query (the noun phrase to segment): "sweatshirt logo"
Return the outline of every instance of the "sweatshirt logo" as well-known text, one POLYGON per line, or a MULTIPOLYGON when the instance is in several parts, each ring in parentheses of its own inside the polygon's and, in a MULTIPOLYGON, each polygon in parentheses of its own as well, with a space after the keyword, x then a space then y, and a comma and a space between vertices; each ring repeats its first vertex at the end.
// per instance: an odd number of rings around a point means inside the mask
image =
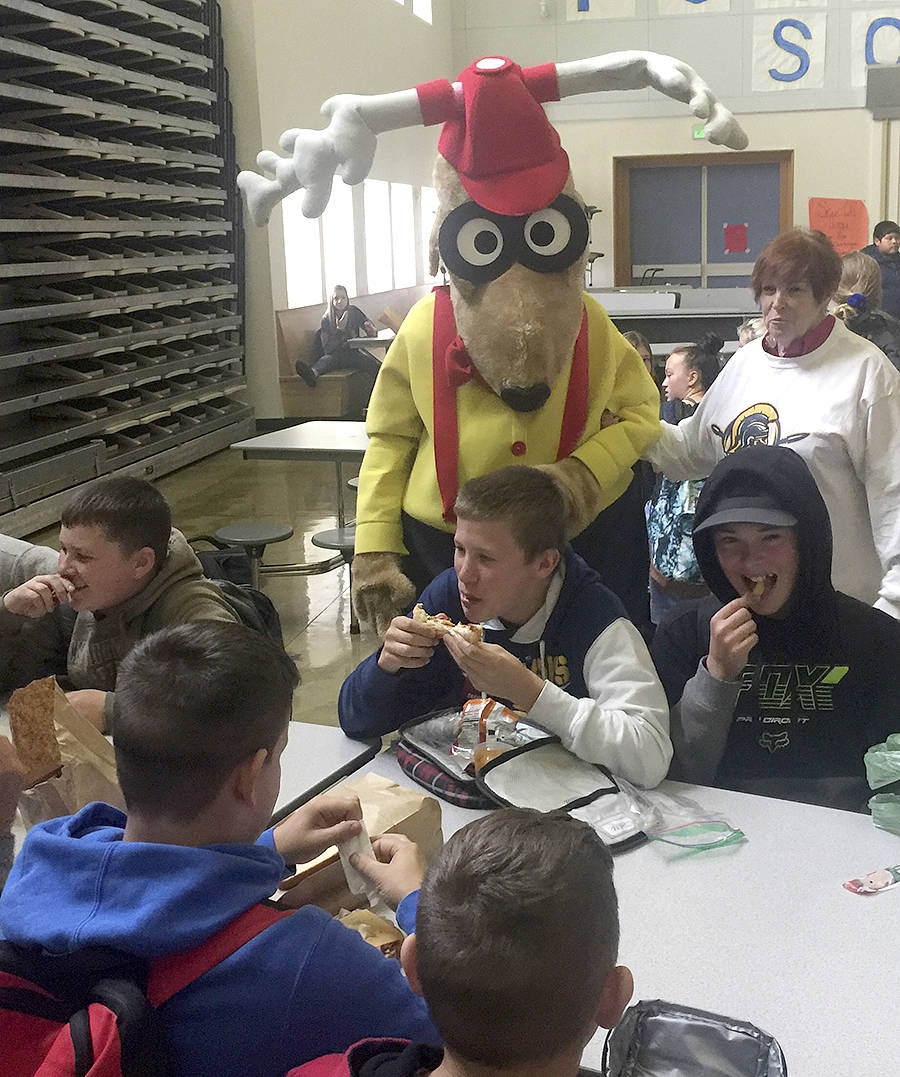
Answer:
POLYGON ((850 669, 845 665, 785 665, 765 664, 761 668, 750 664, 742 672, 740 694, 755 692, 757 704, 763 721, 773 722, 778 721, 772 713, 799 711, 795 718, 801 725, 808 719, 804 713, 826 712, 834 710, 833 691, 850 669))
POLYGON ((569 684, 571 677, 567 657, 563 655, 547 655, 543 667, 539 656, 526 660, 524 664, 540 677, 561 688, 565 688, 569 684))
POLYGON ((713 423, 711 427, 714 434, 721 439, 724 453, 728 455, 749 445, 760 444, 773 446, 784 445, 801 440, 809 436, 808 432, 782 436, 780 419, 775 405, 760 402, 747 407, 723 429, 713 423))
POLYGON ((788 733, 784 731, 775 732, 767 731, 762 734, 759 739, 760 745, 768 750, 770 754, 774 754, 777 750, 789 746, 790 740, 788 733))

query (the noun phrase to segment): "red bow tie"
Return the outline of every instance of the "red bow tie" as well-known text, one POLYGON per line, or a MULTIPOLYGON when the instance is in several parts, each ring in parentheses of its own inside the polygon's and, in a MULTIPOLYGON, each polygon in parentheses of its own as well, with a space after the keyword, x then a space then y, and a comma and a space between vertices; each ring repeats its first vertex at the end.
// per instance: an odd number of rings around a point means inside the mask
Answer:
POLYGON ((461 337, 457 335, 446 348, 445 355, 445 367, 448 383, 454 391, 474 379, 483 380, 473 364, 461 337))

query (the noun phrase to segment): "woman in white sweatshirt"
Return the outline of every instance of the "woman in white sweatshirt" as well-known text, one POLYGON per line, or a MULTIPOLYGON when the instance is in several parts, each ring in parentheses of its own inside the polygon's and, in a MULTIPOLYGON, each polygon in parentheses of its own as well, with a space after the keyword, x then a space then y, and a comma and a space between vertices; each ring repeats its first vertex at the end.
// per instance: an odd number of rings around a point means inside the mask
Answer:
POLYGON ((789 445, 806 461, 826 502, 834 531, 834 585, 840 590, 900 618, 900 375, 877 347, 825 312, 841 275, 841 260, 824 233, 797 228, 776 237, 762 251, 753 269, 752 284, 766 327, 765 335, 740 349, 722 371, 693 416, 674 426, 663 425, 663 435, 646 455, 653 465, 673 480, 707 476, 720 459, 751 444, 789 445))

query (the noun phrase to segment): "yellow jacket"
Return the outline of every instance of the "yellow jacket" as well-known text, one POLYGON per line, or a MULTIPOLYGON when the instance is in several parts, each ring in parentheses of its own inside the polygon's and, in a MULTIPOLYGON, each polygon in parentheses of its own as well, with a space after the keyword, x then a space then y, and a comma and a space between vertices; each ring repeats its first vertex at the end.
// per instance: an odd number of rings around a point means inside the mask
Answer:
MULTIPOLYGON (((444 521, 434 459, 432 342, 434 297, 432 293, 412 307, 385 358, 369 404, 366 426, 370 439, 360 473, 355 552, 407 552, 402 540, 401 509, 413 518, 450 533, 455 525, 444 521)), ((573 454, 592 471, 604 493, 601 509, 612 503, 627 487, 632 477, 631 466, 659 436, 659 395, 641 360, 616 330, 602 306, 588 294, 583 295, 588 319, 589 397, 585 428, 573 454), (602 430, 601 415, 607 408, 622 421, 602 430)), ((535 412, 523 413, 510 409, 492 390, 474 380, 460 387, 457 394, 459 440, 457 485, 505 466, 549 464, 556 461, 570 372, 569 366, 560 375, 546 404, 535 412)))

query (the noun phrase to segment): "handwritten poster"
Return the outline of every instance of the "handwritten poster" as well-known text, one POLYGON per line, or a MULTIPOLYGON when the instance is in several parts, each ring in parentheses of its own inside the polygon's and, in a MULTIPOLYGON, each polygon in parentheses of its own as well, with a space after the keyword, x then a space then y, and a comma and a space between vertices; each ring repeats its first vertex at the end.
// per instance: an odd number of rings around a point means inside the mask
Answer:
POLYGON ((842 255, 851 251, 860 249, 870 242, 869 233, 868 213, 863 201, 855 199, 812 197, 809 201, 809 228, 821 230, 830 238, 838 254, 842 255))

